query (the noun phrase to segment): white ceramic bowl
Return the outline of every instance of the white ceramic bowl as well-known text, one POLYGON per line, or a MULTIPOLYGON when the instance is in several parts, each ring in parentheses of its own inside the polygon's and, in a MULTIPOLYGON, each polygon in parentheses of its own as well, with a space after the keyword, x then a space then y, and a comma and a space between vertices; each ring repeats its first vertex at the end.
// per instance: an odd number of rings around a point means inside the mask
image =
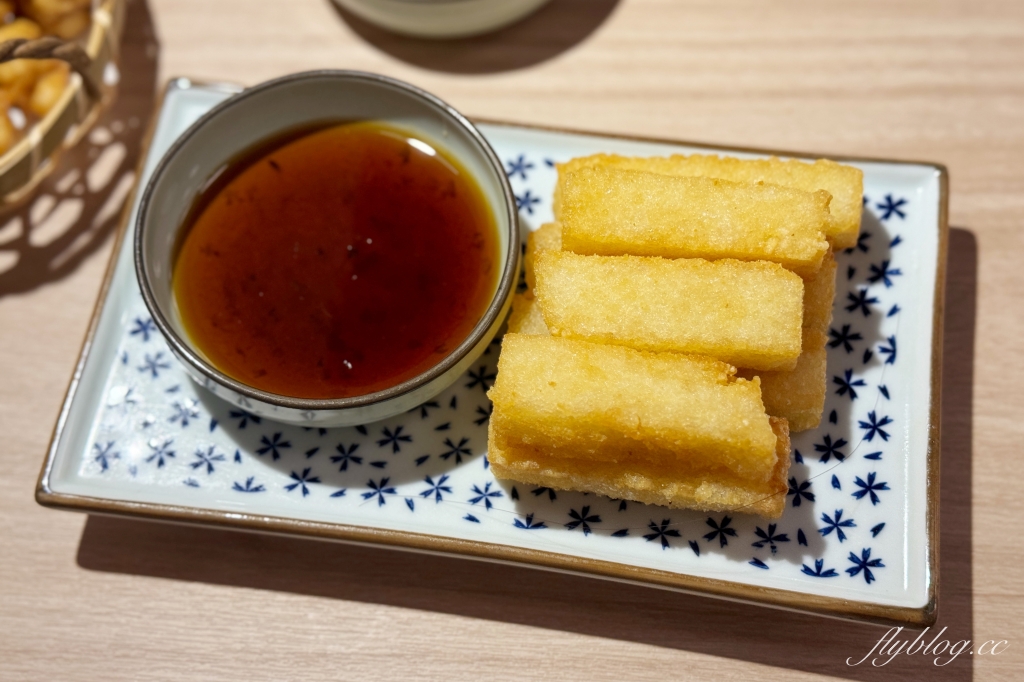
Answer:
POLYGON ((214 394, 253 413, 273 420, 317 426, 341 426, 372 422, 407 411, 445 390, 481 355, 496 334, 507 313, 518 273, 519 245, 516 203, 501 162, 482 136, 467 119, 439 99, 408 84, 378 75, 345 71, 314 71, 287 76, 247 89, 211 110, 194 124, 171 147, 154 172, 144 192, 137 216, 134 247, 136 272, 144 300, 171 349, 197 381, 214 394), (429 370, 401 384, 371 394, 337 399, 302 399, 269 393, 237 381, 218 370, 190 340, 177 315, 171 284, 174 247, 187 212, 195 198, 215 172, 238 153, 282 131, 322 120, 381 120, 421 133, 459 160, 478 183, 493 214, 498 233, 501 256, 499 280, 490 305, 470 333, 454 351, 429 370))
POLYGON ((438 39, 467 37, 496 30, 512 23, 537 10, 550 0, 333 0, 336 4, 365 20, 392 32, 417 37, 438 39))

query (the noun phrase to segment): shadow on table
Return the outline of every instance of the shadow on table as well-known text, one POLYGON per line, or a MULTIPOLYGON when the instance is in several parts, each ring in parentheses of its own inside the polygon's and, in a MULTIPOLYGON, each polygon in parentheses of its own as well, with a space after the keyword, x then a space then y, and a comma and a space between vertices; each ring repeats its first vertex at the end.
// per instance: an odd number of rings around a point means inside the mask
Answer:
POLYGON ((516 23, 500 30, 480 36, 450 40, 430 40, 401 36, 381 29, 334 5, 341 19, 361 38, 383 52, 399 60, 430 70, 453 73, 472 74, 495 73, 525 68, 548 60, 570 49, 590 36, 611 15, 619 0, 553 0, 535 13, 516 23))
POLYGON ((146 128, 155 104, 159 48, 146 0, 131 0, 128 4, 119 62, 120 80, 115 98, 101 114, 88 135, 56 158, 56 166, 30 193, 11 206, 0 207, 0 296, 30 291, 43 284, 61 279, 74 270, 90 254, 97 250, 118 227, 123 205, 132 188, 146 128))
MULTIPOLYGON (((903 679, 919 673, 931 680, 972 678, 972 658, 967 654, 945 667, 936 667, 928 656, 900 656, 879 671, 867 663, 851 668, 846 659, 860 660, 887 631, 882 627, 838 621, 652 589, 523 568, 424 555, 411 564, 406 554, 388 550, 94 516, 88 519, 79 547, 78 564, 87 569, 280 591, 441 612, 635 642, 856 679, 903 679)), ((956 228, 950 234, 945 340, 942 449, 939 620, 932 633, 948 627, 944 637, 951 640, 972 639, 971 480, 972 398, 977 248, 973 234, 956 228)))

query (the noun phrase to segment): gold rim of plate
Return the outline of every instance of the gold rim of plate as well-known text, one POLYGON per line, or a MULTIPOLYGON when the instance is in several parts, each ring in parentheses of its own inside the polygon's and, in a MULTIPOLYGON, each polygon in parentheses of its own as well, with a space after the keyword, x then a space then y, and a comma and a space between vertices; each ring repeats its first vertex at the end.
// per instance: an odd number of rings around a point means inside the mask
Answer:
MULTIPOLYGON (((71 380, 65 395, 37 483, 35 498, 40 505, 59 509, 249 531, 298 536, 523 565, 744 602, 798 612, 885 625, 931 626, 936 622, 938 570, 942 342, 948 236, 948 170, 938 163, 741 147, 524 124, 481 118, 470 118, 475 123, 512 126, 570 134, 594 135, 633 141, 686 145, 713 151, 770 154, 801 159, 830 158, 839 162, 879 162, 891 164, 931 166, 939 179, 938 242, 932 330, 926 511, 928 584, 926 604, 920 607, 902 607, 817 595, 701 577, 545 551, 411 532, 243 513, 218 511, 172 505, 115 500, 55 492, 50 487, 49 480, 56 450, 97 331, 100 314, 110 291, 118 253, 125 237, 138 186, 137 180, 124 206, 116 240, 71 380)), ((166 92, 179 78, 170 78, 162 91, 143 142, 136 177, 140 179, 166 92)), ((189 79, 195 86, 220 85, 189 79)))
MULTIPOLYGON (((44 117, 27 130, 25 136, 0 157, 0 197, 4 203, 13 203, 27 195, 55 164, 54 156, 63 148, 73 146, 89 129, 103 107, 113 95, 109 91, 100 99, 90 98, 80 76, 72 72, 71 79, 53 107, 44 117)), ((104 83, 103 76, 107 66, 117 59, 124 20, 126 0, 104 0, 93 8, 89 32, 83 47, 91 60, 90 71, 95 83, 104 83)))

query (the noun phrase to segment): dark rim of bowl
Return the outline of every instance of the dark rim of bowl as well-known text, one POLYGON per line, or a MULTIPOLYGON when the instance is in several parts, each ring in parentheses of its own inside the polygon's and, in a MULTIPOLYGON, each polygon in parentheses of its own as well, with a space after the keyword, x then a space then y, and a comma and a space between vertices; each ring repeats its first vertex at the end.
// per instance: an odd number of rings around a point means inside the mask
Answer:
POLYGON ((371 405, 395 398, 415 390, 440 377, 465 358, 480 342, 494 324, 513 292, 519 265, 520 241, 516 201, 502 163, 484 137, 468 119, 441 99, 421 89, 393 78, 365 72, 342 70, 316 70, 289 75, 268 81, 246 89, 215 106, 197 120, 171 145, 154 170, 143 193, 135 223, 134 254, 136 274, 145 303, 158 327, 177 355, 210 379, 250 399, 295 410, 340 410, 371 405), (170 163, 195 133, 210 121, 251 96, 287 83, 318 78, 365 82, 397 90, 421 101, 462 127, 484 155, 498 178, 503 192, 509 227, 506 261, 494 297, 480 320, 462 342, 436 365, 413 378, 389 388, 365 395, 331 399, 309 399, 292 397, 263 391, 233 379, 214 367, 193 350, 192 345, 180 336, 168 322, 151 289, 143 244, 150 203, 156 184, 170 163))

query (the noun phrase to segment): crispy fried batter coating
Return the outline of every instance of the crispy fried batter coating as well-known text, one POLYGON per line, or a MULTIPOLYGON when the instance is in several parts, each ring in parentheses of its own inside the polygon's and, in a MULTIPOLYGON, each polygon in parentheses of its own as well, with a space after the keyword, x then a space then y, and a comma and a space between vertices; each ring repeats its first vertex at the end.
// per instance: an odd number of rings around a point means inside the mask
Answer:
POLYGON ((832 318, 832 313, 835 291, 837 264, 833 254, 830 250, 823 259, 822 266, 814 279, 804 282, 803 327, 819 330, 822 334, 827 334, 832 318))
POLYGON ((525 294, 515 294, 512 300, 511 311, 508 321, 508 333, 516 333, 532 335, 549 335, 549 331, 546 325, 540 308, 535 299, 529 297, 525 294))
POLYGON ((768 518, 777 518, 782 515, 788 490, 787 479, 790 463, 790 443, 785 419, 772 418, 769 423, 775 438, 775 466, 767 481, 754 482, 721 472, 712 474, 693 471, 666 463, 651 463, 640 460, 615 463, 562 458, 556 452, 520 443, 506 432, 502 424, 492 419, 489 425, 488 458, 492 472, 496 477, 544 487, 592 492, 615 498, 665 506, 718 512, 723 511, 758 514, 768 518))
POLYGON ((532 297, 535 286, 534 265, 536 254, 545 250, 561 250, 561 224, 556 223, 545 223, 527 236, 527 244, 524 256, 524 265, 525 277, 528 288, 528 295, 532 297))
POLYGON ((768 414, 788 420, 791 432, 798 432, 818 427, 820 423, 827 391, 827 355, 825 346, 827 337, 817 329, 805 328, 803 332, 804 351, 800 356, 794 369, 790 371, 765 372, 742 369, 738 370, 738 375, 752 380, 755 376, 760 378, 763 403, 768 414))
POLYGON ((629 256, 583 256, 566 251, 544 251, 535 260, 536 292, 548 329, 555 335, 601 343, 611 343, 651 351, 667 351, 707 355, 738 366, 769 370, 793 368, 800 353, 804 284, 800 277, 777 264, 765 261, 747 262, 728 259, 716 261, 629 256))
POLYGON ((660 256, 670 258, 695 258, 775 261, 806 278, 814 277, 829 246, 822 231, 830 220, 828 192, 810 193, 772 185, 736 183, 704 177, 680 177, 602 167, 587 167, 566 173, 562 188, 562 248, 579 254, 660 256))
POLYGON ((855 246, 859 232, 862 212, 863 172, 859 169, 822 158, 812 163, 796 160, 782 160, 775 157, 764 159, 741 159, 711 155, 675 155, 668 157, 626 157, 615 155, 598 154, 587 157, 580 157, 558 165, 559 181, 556 185, 553 208, 557 219, 560 215, 560 199, 562 180, 567 172, 590 166, 601 166, 644 171, 677 176, 700 176, 749 183, 762 182, 809 192, 824 190, 833 196, 830 206, 831 220, 825 230, 826 236, 837 250, 855 246))
POLYGON ((693 467, 718 467, 752 480, 767 481, 776 465, 775 440, 761 401, 758 381, 735 380, 733 367, 709 358, 671 353, 649 353, 623 347, 538 335, 506 334, 498 363, 498 377, 488 394, 495 406, 491 419, 509 424, 505 431, 510 443, 533 446, 599 461, 615 460, 625 453, 651 461, 679 460, 693 467))

